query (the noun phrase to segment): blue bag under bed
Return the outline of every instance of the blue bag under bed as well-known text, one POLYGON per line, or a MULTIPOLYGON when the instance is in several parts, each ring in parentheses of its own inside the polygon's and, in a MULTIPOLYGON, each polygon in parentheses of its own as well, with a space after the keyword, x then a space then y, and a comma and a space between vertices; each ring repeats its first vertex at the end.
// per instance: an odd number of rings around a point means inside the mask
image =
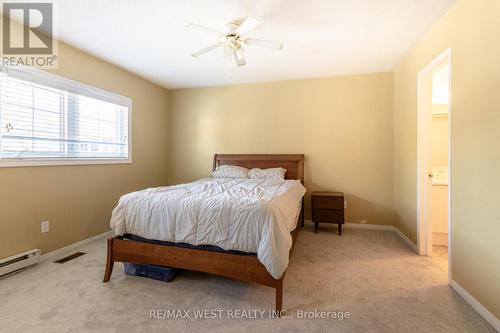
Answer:
POLYGON ((125 274, 149 278, 165 282, 170 282, 181 273, 181 269, 160 266, 143 264, 138 264, 128 263, 124 262, 124 270, 125 274))

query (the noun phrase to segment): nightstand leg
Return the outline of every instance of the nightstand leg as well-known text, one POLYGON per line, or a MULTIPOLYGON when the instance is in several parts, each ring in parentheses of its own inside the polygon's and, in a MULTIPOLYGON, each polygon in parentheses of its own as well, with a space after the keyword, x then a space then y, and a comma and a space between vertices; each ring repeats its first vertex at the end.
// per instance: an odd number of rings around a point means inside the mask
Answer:
POLYGON ((342 230, 342 224, 338 224, 338 232, 339 236, 341 236, 342 230))
POLYGON ((314 222, 315 224, 315 233, 319 232, 318 231, 318 227, 319 223, 318 222, 314 222))

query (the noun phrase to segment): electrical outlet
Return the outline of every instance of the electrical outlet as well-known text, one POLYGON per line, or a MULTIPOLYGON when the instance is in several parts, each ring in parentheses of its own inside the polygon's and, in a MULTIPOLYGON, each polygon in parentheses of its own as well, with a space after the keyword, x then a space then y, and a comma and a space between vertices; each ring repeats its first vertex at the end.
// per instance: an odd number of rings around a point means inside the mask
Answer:
POLYGON ((41 222, 41 233, 45 233, 49 232, 49 222, 48 220, 46 221, 41 222))
POLYGON ((344 209, 347 209, 348 205, 348 204, 347 200, 344 200, 344 209))

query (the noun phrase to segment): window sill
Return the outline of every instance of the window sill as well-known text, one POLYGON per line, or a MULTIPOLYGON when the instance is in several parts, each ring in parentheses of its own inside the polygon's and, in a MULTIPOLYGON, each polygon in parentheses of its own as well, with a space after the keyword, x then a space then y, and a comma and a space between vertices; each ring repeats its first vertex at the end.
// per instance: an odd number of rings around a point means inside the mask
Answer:
POLYGON ((78 160, 42 160, 44 159, 36 160, 0 160, 0 168, 9 167, 23 167, 46 166, 60 166, 83 165, 99 165, 122 164, 131 164, 133 159, 129 158, 130 159, 113 159, 91 160, 84 160, 86 159, 78 160))

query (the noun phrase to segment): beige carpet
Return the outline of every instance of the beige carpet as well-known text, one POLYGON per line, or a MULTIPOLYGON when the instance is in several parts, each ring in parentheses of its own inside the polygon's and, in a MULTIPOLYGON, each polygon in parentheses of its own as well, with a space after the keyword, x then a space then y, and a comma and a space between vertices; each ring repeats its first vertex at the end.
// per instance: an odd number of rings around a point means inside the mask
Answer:
POLYGON ((289 331, 316 332, 320 331, 341 332, 495 332, 460 296, 447 286, 447 273, 431 259, 417 256, 392 232, 346 229, 341 237, 337 236, 335 228, 323 227, 319 234, 313 234, 312 226, 308 225, 301 233, 286 276, 284 305, 290 318, 282 319, 227 319, 228 310, 240 309, 249 314, 252 309, 267 310, 274 307, 274 291, 269 288, 193 272, 185 272, 172 283, 164 283, 143 278, 124 276, 122 264, 116 264, 110 284, 101 284, 105 254, 105 240, 99 241, 82 247, 88 254, 64 264, 44 263, 34 268, 0 281, 0 332, 74 332, 83 331, 106 332, 151 331, 194 332, 272 332, 289 331), (298 310, 349 311, 351 318, 342 320, 330 319, 296 319, 298 310), (152 309, 169 310, 190 310, 191 319, 150 319, 152 309), (221 310, 223 319, 193 319, 193 309, 221 310))
POLYGON ((448 247, 442 246, 433 246, 432 248, 432 252, 431 256, 433 261, 443 270, 447 272, 448 272, 448 247))

